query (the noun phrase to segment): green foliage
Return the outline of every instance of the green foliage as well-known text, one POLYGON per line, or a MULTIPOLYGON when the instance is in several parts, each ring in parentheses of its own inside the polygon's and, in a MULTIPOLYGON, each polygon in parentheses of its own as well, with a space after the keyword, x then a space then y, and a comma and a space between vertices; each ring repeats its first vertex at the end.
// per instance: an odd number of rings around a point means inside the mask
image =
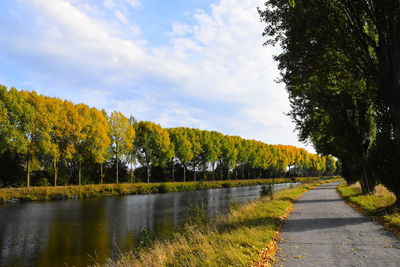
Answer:
MULTIPOLYGON (((166 182, 170 180, 187 180, 187 174, 191 174, 190 180, 221 180, 277 177, 295 174, 302 176, 320 175, 329 170, 329 174, 335 172, 334 162, 329 161, 330 167, 325 166, 327 161, 320 156, 311 154, 303 149, 285 145, 270 145, 254 140, 247 140, 237 136, 231 136, 216 132, 183 127, 166 129, 155 123, 142 121, 138 122, 132 116, 128 119, 122 113, 115 111, 108 116, 106 112, 83 104, 75 104, 61 99, 43 96, 36 93, 0 86, 0 165, 2 169, 0 179, 5 186, 29 185, 32 179, 32 184, 39 185, 41 178, 45 178, 55 186, 73 184, 89 184, 99 182, 119 182, 149 180, 166 182), (134 168, 138 160, 139 167, 134 168)), ((152 188, 156 193, 158 188, 152 188)))
POLYGON ((170 189, 169 188, 165 183, 160 183, 160 185, 158 187, 158 193, 165 193, 169 192, 170 189))
POLYGON ((136 129, 136 135, 135 144, 136 154, 138 159, 141 164, 147 168, 147 182, 149 182, 150 174, 150 168, 153 166, 164 166, 174 155, 173 147, 170 141, 168 132, 159 125, 151 122, 145 121, 140 121, 135 125, 136 129))
POLYGON ((154 237, 151 232, 144 228, 142 228, 140 232, 139 239, 139 248, 145 248, 151 246, 151 245, 154 241, 154 237))
POLYGON ((260 195, 262 196, 266 196, 270 198, 272 200, 274 197, 274 189, 273 184, 265 184, 261 186, 260 195))
MULTIPOLYGON (((400 38, 399 21, 400 2, 396 1, 367 1, 363 0, 349 1, 295 1, 271 0, 265 2, 265 9, 259 11, 261 18, 266 24, 264 35, 269 37, 266 44, 280 44, 283 52, 276 57, 282 74, 282 79, 289 93, 292 109, 290 114, 299 132, 300 140, 313 143, 319 153, 334 156, 342 161, 341 168, 343 176, 350 182, 360 180, 363 193, 370 193, 377 181, 384 182, 398 197, 398 205, 400 206, 400 186, 398 162, 400 158, 400 96, 399 70, 400 38)), ((328 162, 326 172, 331 173, 332 162, 328 162)))
MULTIPOLYGON (((116 173, 116 183, 120 182, 119 181, 119 175, 118 168, 120 159, 122 156, 133 155, 133 144, 135 136, 135 130, 128 119, 120 112, 112 112, 109 118, 109 134, 111 141, 110 149, 110 153, 115 157, 116 173)), ((100 153, 99 157, 105 154, 104 153, 100 153)), ((102 159, 100 158, 99 162, 102 162, 102 159)))
POLYGON ((230 183, 224 182, 226 183, 222 183, 222 187, 225 188, 229 188, 233 185, 230 183))
POLYGON ((51 186, 50 182, 46 179, 48 178, 41 178, 38 183, 39 186, 45 186, 43 187, 50 186, 51 186))

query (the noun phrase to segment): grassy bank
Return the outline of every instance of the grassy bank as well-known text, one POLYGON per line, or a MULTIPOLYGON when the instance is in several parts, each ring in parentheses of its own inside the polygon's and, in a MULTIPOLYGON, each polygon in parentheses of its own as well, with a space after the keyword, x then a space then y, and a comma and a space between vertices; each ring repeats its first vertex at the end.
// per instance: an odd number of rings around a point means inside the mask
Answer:
POLYGON ((379 185, 376 188, 374 194, 368 195, 361 195, 361 190, 359 185, 347 185, 345 183, 338 185, 338 190, 342 197, 348 201, 351 205, 364 214, 371 217, 376 220, 377 220, 384 224, 386 228, 393 231, 400 236, 400 211, 391 208, 395 201, 395 196, 383 186, 379 185))
MULTIPOLYGON (((217 181, 195 182, 178 182, 156 183, 133 183, 94 185, 72 186, 42 187, 18 188, 6 188, 0 189, 0 202, 32 201, 39 200, 70 199, 73 198, 90 198, 112 196, 117 196, 133 194, 159 193, 185 191, 202 190, 216 188, 222 188, 243 186, 256 185, 268 183, 272 183, 273 179, 257 179, 253 180, 237 180, 217 181)), ((292 182, 292 180, 288 178, 278 178, 274 179, 274 183, 283 183, 292 182)), ((312 181, 319 178, 313 177, 297 178, 294 180, 300 182, 312 181)))
POLYGON ((281 190, 276 192, 273 200, 264 197, 247 204, 231 209, 227 215, 207 220, 201 219, 185 225, 180 233, 175 233, 171 239, 162 241, 156 241, 148 247, 124 255, 116 262, 111 261, 106 264, 110 266, 251 266, 264 266, 273 261, 276 250, 275 241, 279 228, 289 212, 293 202, 296 199, 309 189, 321 183, 331 181, 326 179, 319 182, 305 184, 289 189, 281 190))

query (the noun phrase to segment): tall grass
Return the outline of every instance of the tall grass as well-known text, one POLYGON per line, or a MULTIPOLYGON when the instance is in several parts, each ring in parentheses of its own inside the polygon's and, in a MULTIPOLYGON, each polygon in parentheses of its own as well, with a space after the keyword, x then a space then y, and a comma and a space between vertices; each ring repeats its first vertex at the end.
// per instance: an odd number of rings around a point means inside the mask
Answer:
POLYGON ((352 185, 347 185, 345 183, 338 185, 338 190, 342 197, 346 199, 350 204, 358 210, 366 215, 370 216, 384 224, 387 229, 395 232, 400 237, 400 210, 393 209, 392 206, 396 199, 394 194, 387 190, 384 186, 380 185, 377 186, 374 193, 369 195, 362 195, 360 187, 358 184, 352 185))
POLYGON ((182 230, 177 233, 169 240, 155 241, 150 247, 138 249, 124 255, 117 261, 109 260, 105 265, 110 266, 226 266, 264 266, 269 264, 273 261, 276 250, 274 239, 294 200, 309 189, 319 183, 314 183, 283 190, 276 192, 273 201, 268 197, 263 197, 249 203, 231 208, 227 215, 204 220, 197 220, 187 223, 182 230))
MULTIPOLYGON (((223 181, 187 182, 145 183, 133 183, 94 185, 72 186, 42 187, 18 188, 6 188, 0 189, 0 202, 15 201, 24 201, 47 200, 59 199, 80 198, 90 198, 110 196, 117 196, 133 194, 161 193, 172 192, 185 191, 202 190, 215 188, 244 186, 257 185, 269 183, 287 183, 293 181, 288 178, 278 178, 276 179, 235 180, 223 181)), ((296 181, 302 182, 316 180, 315 176, 308 178, 296 178, 296 181)))

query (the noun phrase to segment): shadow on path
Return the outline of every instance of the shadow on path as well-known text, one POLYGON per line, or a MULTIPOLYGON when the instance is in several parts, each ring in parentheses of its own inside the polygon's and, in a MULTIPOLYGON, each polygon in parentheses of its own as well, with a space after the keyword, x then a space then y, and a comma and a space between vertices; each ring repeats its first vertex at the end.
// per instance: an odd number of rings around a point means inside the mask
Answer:
POLYGON ((313 203, 330 202, 340 202, 344 200, 338 199, 319 199, 307 200, 303 199, 305 200, 298 200, 294 203, 296 204, 303 203, 313 203))
POLYGON ((290 225, 285 225, 284 230, 286 232, 301 232, 311 230, 321 229, 334 228, 343 227, 341 226, 357 225, 369 222, 370 220, 364 217, 347 217, 343 218, 321 218, 299 219, 290 219, 290 225))

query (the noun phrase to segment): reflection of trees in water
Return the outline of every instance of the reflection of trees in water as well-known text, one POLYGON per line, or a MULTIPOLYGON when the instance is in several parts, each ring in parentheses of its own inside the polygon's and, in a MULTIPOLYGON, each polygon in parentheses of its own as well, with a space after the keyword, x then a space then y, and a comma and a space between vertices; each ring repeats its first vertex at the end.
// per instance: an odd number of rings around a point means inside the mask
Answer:
POLYGON ((42 251, 38 259, 38 266, 59 266, 64 263, 68 263, 68 266, 86 266, 95 262, 103 262, 109 257, 110 243, 110 238, 107 231, 107 221, 104 206, 101 202, 94 200, 86 200, 83 204, 77 203, 70 209, 63 209, 55 210, 52 222, 50 226, 48 240, 46 246, 42 251))
POLYGON ((78 265, 85 265, 92 263, 88 255, 97 258, 97 262, 102 263, 109 257, 116 258, 121 253, 135 248, 140 240, 140 233, 143 228, 150 232, 153 238, 163 238, 168 237, 192 215, 189 208, 198 205, 205 210, 208 216, 212 216, 226 212, 233 203, 244 203, 259 196, 260 186, 252 187, 230 188, 199 191, 128 196, 124 197, 76 201, 22 203, 7 207, 7 206, 0 207, 0 265, 9 265, 13 262, 19 265, 62 266, 65 261, 69 266, 78 265))
POLYGON ((22 203, 15 205, 2 205, 0 212, 0 266, 23 266, 32 265, 42 248, 43 241, 47 240, 49 226, 48 223, 53 215, 46 207, 41 204, 37 205, 36 203, 22 203))

